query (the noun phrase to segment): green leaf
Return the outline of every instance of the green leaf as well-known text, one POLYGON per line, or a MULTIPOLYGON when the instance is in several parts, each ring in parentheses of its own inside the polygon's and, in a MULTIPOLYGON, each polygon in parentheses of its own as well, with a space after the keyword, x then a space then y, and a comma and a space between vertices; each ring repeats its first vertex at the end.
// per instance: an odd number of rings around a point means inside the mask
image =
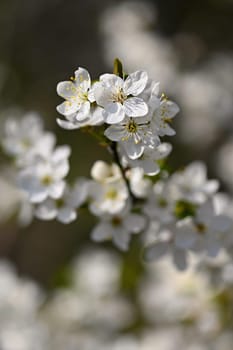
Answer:
POLYGON ((118 76, 122 78, 122 80, 124 76, 123 71, 123 66, 121 62, 117 57, 114 61, 114 64, 113 73, 118 76))

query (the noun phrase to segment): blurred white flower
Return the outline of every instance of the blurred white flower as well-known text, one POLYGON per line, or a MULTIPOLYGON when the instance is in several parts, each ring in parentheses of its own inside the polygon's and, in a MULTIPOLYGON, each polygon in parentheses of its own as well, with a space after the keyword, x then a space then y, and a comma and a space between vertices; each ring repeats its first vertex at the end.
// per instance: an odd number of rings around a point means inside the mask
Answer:
POLYGON ((1 143, 5 153, 10 156, 14 157, 16 164, 21 167, 28 165, 32 162, 35 156, 39 155, 43 156, 48 154, 54 146, 55 142, 55 135, 49 132, 44 131, 41 117, 37 113, 33 112, 29 112, 22 117, 18 120, 12 117, 7 119, 4 125, 3 135, 1 143))
POLYGON ((170 196, 175 200, 183 199, 189 201, 193 203, 203 203, 207 198, 211 196, 218 190, 219 184, 217 180, 207 180, 207 170, 205 164, 201 162, 196 161, 187 166, 184 170, 178 171, 173 174, 169 180, 169 183, 167 188, 168 196, 170 196))
POLYGON ((57 199, 61 197, 64 191, 65 187, 65 181, 62 179, 68 174, 69 168, 68 158, 70 155, 70 148, 67 146, 60 146, 55 149, 52 153, 45 158, 39 157, 35 159, 34 164, 26 168, 20 172, 19 177, 19 182, 20 188, 24 190, 27 194, 29 199, 32 203, 39 203, 50 197, 54 199, 57 199))
POLYGON ((144 229, 145 225, 145 219, 142 215, 131 213, 126 208, 122 211, 113 216, 107 215, 101 217, 101 221, 96 225, 92 231, 91 236, 93 240, 98 242, 107 240, 112 239, 113 243, 120 249, 124 251, 128 250, 131 234, 136 234, 140 232, 144 229))

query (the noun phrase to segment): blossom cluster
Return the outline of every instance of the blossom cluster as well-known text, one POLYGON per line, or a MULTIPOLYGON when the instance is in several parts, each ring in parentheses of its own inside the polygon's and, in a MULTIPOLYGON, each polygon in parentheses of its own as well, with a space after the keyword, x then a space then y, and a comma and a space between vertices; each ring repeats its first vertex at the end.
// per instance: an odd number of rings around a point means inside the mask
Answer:
POLYGON ((171 255, 175 265, 181 270, 187 267, 189 253, 216 257, 221 249, 225 248, 230 251, 233 244, 232 234, 233 222, 233 215, 229 209, 232 200, 217 192, 219 185, 217 180, 208 180, 205 165, 200 162, 194 162, 184 169, 170 174, 166 169, 165 160, 172 150, 171 144, 162 141, 162 137, 176 135, 171 125, 180 108, 164 94, 159 92, 159 83, 150 79, 145 71, 137 71, 128 75, 124 73, 120 62, 116 59, 113 74, 102 74, 98 80, 92 81, 87 70, 79 67, 70 80, 57 83, 57 93, 66 100, 58 106, 56 110, 66 118, 56 120, 62 128, 69 130, 80 129, 89 132, 101 142, 111 154, 113 159, 112 165, 98 159, 91 168, 91 178, 77 178, 72 185, 68 184, 67 177, 70 168, 68 160, 71 152, 70 146, 56 146, 56 139, 53 133, 46 132, 38 115, 29 112, 21 121, 7 119, 1 145, 6 155, 11 157, 17 173, 16 183, 30 204, 35 217, 46 220, 56 219, 65 224, 75 221, 80 207, 87 208, 99 221, 92 231, 91 236, 94 241, 103 241, 111 239, 120 250, 127 251, 133 234, 139 234, 141 245, 145 246, 143 257, 148 261, 160 258, 167 254, 171 255))
POLYGON ((102 74, 99 78, 99 80, 92 83, 88 71, 82 67, 75 71, 74 76, 71 81, 60 82, 57 86, 57 93, 66 100, 57 107, 57 111, 64 116, 66 120, 57 119, 58 124, 65 129, 77 129, 85 126, 104 125, 104 134, 107 139, 108 143, 116 142, 120 150, 121 156, 126 164, 132 167, 136 166, 144 169, 145 174, 154 175, 160 171, 155 161, 162 158, 161 151, 161 142, 160 137, 167 135, 171 136, 175 134, 174 130, 171 126, 172 119, 179 112, 179 107, 175 103, 168 99, 164 93, 159 94, 159 82, 153 81, 149 79, 146 71, 137 71, 128 75, 124 74, 119 67, 116 74, 102 74))
POLYGON ((34 282, 24 277, 19 277, 13 267, 4 261, 0 261, 1 285, 0 302, 0 342, 1 350, 30 350, 34 348, 38 350, 72 350, 81 348, 85 350, 103 349, 146 350, 154 350, 154 344, 159 344, 161 350, 177 350, 177 345, 188 350, 198 349, 205 350, 231 350, 233 339, 232 331, 233 327, 233 319, 231 311, 232 303, 232 288, 233 284, 232 271, 233 266, 231 261, 222 258, 212 266, 206 262, 203 269, 198 271, 193 264, 189 270, 181 274, 172 267, 167 258, 153 265, 146 264, 144 271, 135 277, 140 281, 134 291, 134 301, 126 296, 125 289, 121 285, 125 263, 117 252, 96 248, 94 249, 82 249, 81 253, 74 259, 69 268, 69 283, 64 286, 56 286, 55 290, 51 291, 48 298, 43 290, 34 282), (227 315, 223 312, 227 309, 227 315), (135 333, 135 323, 137 328, 135 333))

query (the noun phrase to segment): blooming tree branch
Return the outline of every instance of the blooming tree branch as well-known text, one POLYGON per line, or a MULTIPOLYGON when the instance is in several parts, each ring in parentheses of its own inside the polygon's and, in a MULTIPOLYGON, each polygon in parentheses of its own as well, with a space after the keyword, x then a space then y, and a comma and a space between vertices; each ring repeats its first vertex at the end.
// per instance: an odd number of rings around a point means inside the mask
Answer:
POLYGON ((43 220, 56 219, 62 223, 67 224, 77 219, 79 214, 79 208, 88 208, 91 213, 100 220, 91 233, 92 239, 96 241, 111 239, 119 249, 126 251, 134 234, 140 235, 146 261, 157 260, 168 254, 178 269, 183 270, 188 266, 189 255, 205 255, 215 257, 223 249, 230 252, 233 246, 232 230, 233 220, 227 209, 227 203, 232 200, 218 194, 218 181, 207 179, 205 164, 195 161, 183 170, 171 174, 161 166, 172 150, 171 144, 162 141, 163 136, 175 136, 175 131, 172 127, 173 119, 179 111, 179 107, 164 94, 159 92, 159 83, 150 79, 144 70, 126 74, 120 61, 115 59, 113 73, 102 74, 96 81, 92 81, 89 73, 85 68, 79 67, 70 80, 58 83, 57 92, 64 100, 56 109, 65 119, 58 118, 57 122, 61 128, 68 130, 80 129, 90 134, 111 153, 113 160, 112 165, 99 160, 95 162, 91 169, 91 178, 78 178, 73 185, 68 184, 66 177, 70 169, 69 158, 71 151, 70 146, 56 146, 55 136, 51 133, 44 131, 42 122, 39 116, 32 113, 27 115, 20 121, 10 119, 5 122, 4 136, 1 143, 4 154, 12 159, 16 175, 15 183, 23 199, 30 207, 30 213, 43 220))

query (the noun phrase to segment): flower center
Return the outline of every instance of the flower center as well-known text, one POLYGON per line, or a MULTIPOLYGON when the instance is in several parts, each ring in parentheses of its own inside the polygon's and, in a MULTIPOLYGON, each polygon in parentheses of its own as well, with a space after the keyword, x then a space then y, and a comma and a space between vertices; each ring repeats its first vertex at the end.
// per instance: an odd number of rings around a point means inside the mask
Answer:
POLYGON ((126 130, 130 133, 136 133, 138 129, 138 125, 132 120, 130 120, 125 126, 126 130))
POLYGON ((167 202, 164 198, 160 197, 158 200, 158 203, 159 207, 163 208, 167 207, 168 203, 167 202))
POLYGON ((87 92, 83 92, 81 89, 78 93, 78 95, 77 95, 79 100, 81 100, 83 102, 88 101, 88 96, 87 92))
POLYGON ((63 198, 59 198, 61 199, 56 200, 56 206, 58 209, 63 207, 65 203, 63 198))
POLYGON ((116 190, 114 189, 110 189, 110 190, 106 192, 105 197, 106 199, 110 199, 112 200, 116 199, 118 194, 116 190))
POLYGON ((116 227, 121 225, 122 220, 121 219, 121 218, 116 216, 111 219, 112 226, 116 227))
POLYGON ((41 179, 41 183, 46 186, 50 185, 53 181, 52 177, 50 175, 46 175, 41 179))
POLYGON ((25 138, 21 140, 21 145, 24 147, 22 148, 28 149, 32 146, 31 141, 27 138, 25 138))
POLYGON ((174 215, 179 219, 183 219, 189 216, 194 217, 195 215, 196 210, 196 206, 194 204, 184 200, 178 200, 176 203, 174 210, 174 215))
POLYGON ((121 87, 113 97, 115 102, 119 102, 119 103, 123 104, 124 102, 127 98, 127 97, 124 93, 122 89, 121 87))
POLYGON ((201 234, 205 233, 205 232, 207 228, 205 224, 201 223, 196 223, 195 226, 198 232, 199 233, 201 234))

